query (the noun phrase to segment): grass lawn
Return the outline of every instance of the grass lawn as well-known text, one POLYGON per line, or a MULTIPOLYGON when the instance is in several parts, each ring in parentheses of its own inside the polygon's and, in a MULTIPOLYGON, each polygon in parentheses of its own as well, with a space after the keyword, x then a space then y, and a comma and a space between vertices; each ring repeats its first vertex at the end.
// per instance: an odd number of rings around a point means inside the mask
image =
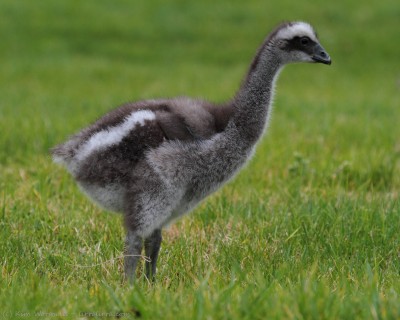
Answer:
POLYGON ((400 5, 397 0, 382 0, 367 4, 354 0, 299 2, 288 1, 167 1, 53 1, 1 0, 0 5, 0 275, 0 319, 133 318, 152 319, 400 319, 400 55, 400 5), (311 22, 319 32, 321 42, 333 58, 333 65, 289 65, 279 79, 271 124, 252 161, 235 180, 204 202, 191 214, 164 231, 164 240, 160 255, 157 283, 150 285, 140 271, 136 285, 132 287, 122 283, 124 229, 120 216, 101 211, 84 197, 66 171, 51 162, 48 149, 119 104, 130 100, 185 95, 219 101, 230 98, 238 87, 256 50, 268 32, 281 21, 299 19, 311 22))

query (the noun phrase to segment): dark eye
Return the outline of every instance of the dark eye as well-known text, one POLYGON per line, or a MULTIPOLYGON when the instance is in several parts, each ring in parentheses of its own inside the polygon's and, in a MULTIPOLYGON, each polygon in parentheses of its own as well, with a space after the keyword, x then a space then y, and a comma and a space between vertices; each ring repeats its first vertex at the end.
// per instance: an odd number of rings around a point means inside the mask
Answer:
POLYGON ((307 37, 302 37, 300 40, 301 44, 304 45, 304 46, 309 44, 310 43, 310 39, 307 37))

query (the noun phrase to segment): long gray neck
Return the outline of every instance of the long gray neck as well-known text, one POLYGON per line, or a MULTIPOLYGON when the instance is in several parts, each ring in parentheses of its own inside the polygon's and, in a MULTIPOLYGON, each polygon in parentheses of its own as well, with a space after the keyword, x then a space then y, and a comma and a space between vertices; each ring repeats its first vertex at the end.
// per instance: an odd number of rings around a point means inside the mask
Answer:
POLYGON ((238 137, 243 146, 252 147, 259 139, 262 135, 266 126, 270 112, 270 108, 273 96, 275 81, 282 66, 282 64, 275 53, 268 40, 267 40, 258 52, 241 87, 233 100, 235 110, 227 129, 235 131, 238 137))

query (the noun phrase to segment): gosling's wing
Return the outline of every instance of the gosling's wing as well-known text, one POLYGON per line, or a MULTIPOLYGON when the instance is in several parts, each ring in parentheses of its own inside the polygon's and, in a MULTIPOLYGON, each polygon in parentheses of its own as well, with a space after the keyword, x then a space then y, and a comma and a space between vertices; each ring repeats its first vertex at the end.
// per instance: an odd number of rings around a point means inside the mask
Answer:
POLYGON ((179 140, 185 142, 208 138, 216 132, 213 116, 199 106, 195 106, 194 100, 158 100, 144 101, 132 104, 127 104, 110 112, 91 125, 72 137, 66 142, 55 147, 52 151, 55 161, 64 164, 74 176, 87 180, 101 175, 109 180, 125 174, 137 163, 144 158, 144 153, 151 148, 156 148, 168 140, 179 140))

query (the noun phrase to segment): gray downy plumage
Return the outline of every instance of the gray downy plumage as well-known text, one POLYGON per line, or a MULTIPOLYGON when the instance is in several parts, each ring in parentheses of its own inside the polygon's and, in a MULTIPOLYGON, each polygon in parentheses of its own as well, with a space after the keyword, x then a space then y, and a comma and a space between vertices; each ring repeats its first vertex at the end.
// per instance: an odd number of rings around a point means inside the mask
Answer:
POLYGON ((242 84, 234 98, 223 104, 213 104, 209 102, 182 97, 174 99, 140 101, 126 104, 110 112, 63 143, 52 149, 54 160, 64 165, 76 180, 81 189, 96 203, 109 210, 123 213, 127 232, 125 251, 125 276, 133 280, 138 260, 144 243, 146 257, 150 257, 146 264, 146 274, 150 279, 155 276, 157 259, 162 239, 161 230, 168 223, 193 209, 199 202, 219 188, 236 174, 250 158, 267 125, 276 78, 283 65, 294 62, 316 62, 331 64, 330 57, 320 45, 315 32, 309 24, 302 22, 281 23, 266 39, 258 51, 242 84))

